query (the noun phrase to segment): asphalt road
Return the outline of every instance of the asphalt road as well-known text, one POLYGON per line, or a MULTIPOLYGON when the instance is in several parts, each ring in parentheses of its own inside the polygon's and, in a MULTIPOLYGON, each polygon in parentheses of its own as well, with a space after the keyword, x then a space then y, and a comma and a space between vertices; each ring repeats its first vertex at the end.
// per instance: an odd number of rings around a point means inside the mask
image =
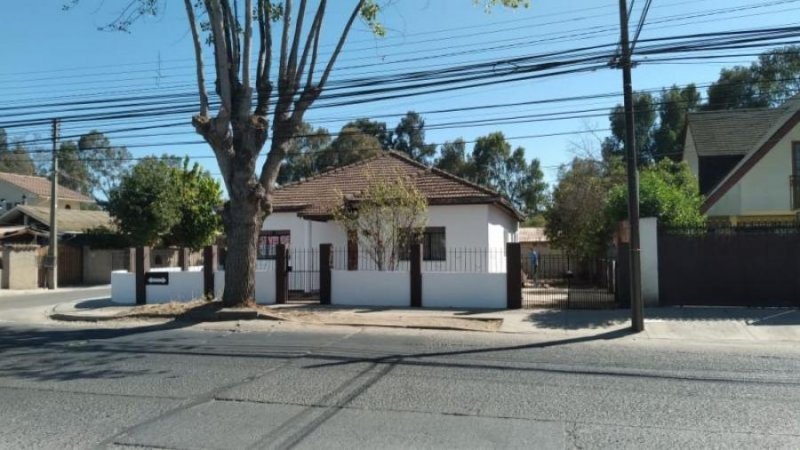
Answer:
POLYGON ((556 341, 532 342, 530 337, 477 333, 295 328, 278 323, 268 332, 200 331, 176 325, 153 325, 138 329, 33 328, 0 324, 0 448, 372 448, 800 448, 800 349, 777 345, 703 345, 666 341, 619 341, 615 334, 556 341))
POLYGON ((58 304, 68 302, 85 299, 104 298, 110 298, 111 294, 110 286, 98 286, 94 287, 68 288, 52 291, 42 290, 21 292, 6 290, 0 290, 0 314, 5 310, 46 306, 54 306, 58 304))

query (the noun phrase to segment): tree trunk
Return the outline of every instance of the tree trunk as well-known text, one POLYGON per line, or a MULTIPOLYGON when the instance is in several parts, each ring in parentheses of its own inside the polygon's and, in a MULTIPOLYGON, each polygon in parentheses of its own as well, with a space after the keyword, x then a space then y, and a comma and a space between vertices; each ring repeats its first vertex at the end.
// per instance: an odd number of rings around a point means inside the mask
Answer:
POLYGON ((259 203, 248 199, 231 199, 226 209, 225 231, 227 238, 227 250, 224 264, 225 270, 225 286, 222 301, 225 307, 239 307, 250 306, 255 303, 255 271, 257 251, 257 240, 260 228, 262 216, 259 203))

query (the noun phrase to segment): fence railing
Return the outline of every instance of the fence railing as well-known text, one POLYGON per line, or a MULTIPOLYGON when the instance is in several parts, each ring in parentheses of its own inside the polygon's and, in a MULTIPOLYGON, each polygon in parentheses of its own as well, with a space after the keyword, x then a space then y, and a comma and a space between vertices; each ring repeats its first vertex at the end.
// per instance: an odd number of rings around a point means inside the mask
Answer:
MULTIPOLYGON (((470 248, 449 248, 432 255, 423 253, 421 268, 423 272, 485 273, 501 273, 506 271, 506 254, 504 249, 470 248)), ((354 252, 344 248, 333 248, 333 270, 384 271, 410 271, 410 261, 407 256, 398 252, 392 254, 377 254, 373 251, 362 249, 354 252)))

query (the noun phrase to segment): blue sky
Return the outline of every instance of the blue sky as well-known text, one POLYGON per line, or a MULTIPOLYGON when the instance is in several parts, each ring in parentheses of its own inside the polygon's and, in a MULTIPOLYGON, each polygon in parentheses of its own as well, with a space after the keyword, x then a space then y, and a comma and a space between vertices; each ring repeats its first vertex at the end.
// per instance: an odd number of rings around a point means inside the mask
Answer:
MULTIPOLYGON (((68 101, 106 96, 192 92, 195 81, 191 42, 182 1, 164 0, 165 10, 161 17, 137 23, 130 34, 96 30, 116 16, 115 2, 84 0, 71 11, 62 11, 60 0, 14 2, 5 9, 0 35, 3 62, 0 77, 0 106, 41 103, 56 99, 68 101)), ((470 0, 394 0, 384 9, 382 20, 388 30, 387 38, 374 38, 363 23, 357 25, 342 55, 332 80, 392 72, 401 72, 528 55, 617 41, 618 35, 618 2, 609 0, 533 1, 531 8, 513 11, 496 9, 489 14, 470 0)), ((346 119, 396 114, 396 118, 383 118, 391 128, 408 109, 421 112, 429 126, 468 120, 613 107, 622 97, 480 111, 424 114, 432 110, 622 91, 620 72, 606 68, 593 72, 529 81, 352 106, 311 110, 305 119, 311 123, 337 132, 346 119)), ((797 0, 654 0, 642 38, 793 24, 797 17, 800 4, 797 0), (730 11, 693 18, 687 16, 723 9, 730 11), (743 6, 757 6, 748 10, 731 10, 743 6)), ((460 137, 469 140, 499 130, 509 137, 554 134, 563 135, 509 140, 513 145, 525 147, 527 157, 541 160, 548 182, 554 181, 557 167, 573 158, 575 142, 596 142, 608 132, 580 133, 588 129, 606 129, 605 110, 593 117, 556 121, 478 126, 452 126, 427 132, 428 142, 440 143, 460 137)), ((128 145, 135 156, 166 153, 194 156, 215 175, 219 173, 206 145, 183 145, 174 143, 198 140, 185 113, 161 121, 185 121, 187 125, 163 131, 164 136, 136 137, 147 132, 110 134, 113 144, 128 145)), ((753 58, 734 57, 708 63, 642 64, 634 71, 634 89, 651 89, 692 82, 706 84, 716 79, 721 67, 750 62, 753 58)), ((332 2, 321 52, 328 52, 345 17, 344 0, 332 2)), ((142 122, 124 121, 65 124, 64 135, 76 135, 92 129, 109 130, 142 122)), ((11 138, 29 139, 48 136, 49 126, 8 129, 11 138)), ((645 0, 638 0, 634 7, 634 23, 645 0)))

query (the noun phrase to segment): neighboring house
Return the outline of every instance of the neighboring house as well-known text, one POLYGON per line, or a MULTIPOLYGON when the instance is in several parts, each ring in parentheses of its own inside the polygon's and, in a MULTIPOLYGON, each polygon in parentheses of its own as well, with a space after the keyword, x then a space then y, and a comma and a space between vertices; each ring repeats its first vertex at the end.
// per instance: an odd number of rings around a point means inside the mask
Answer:
POLYGON ((698 178, 701 191, 707 197, 701 209, 711 220, 734 224, 749 222, 782 222, 797 221, 800 208, 800 125, 800 96, 796 96, 777 108, 689 113, 683 158, 698 178))
MULTIPOLYGON (((23 235, 30 238, 29 243, 36 243, 46 238, 50 228, 50 211, 48 207, 25 205, 18 205, 0 216, 0 241, 11 239, 18 243, 23 235)), ((108 213, 103 211, 72 209, 65 209, 58 212, 57 218, 59 235, 73 235, 82 234, 91 229, 102 227, 113 229, 114 225, 112 220, 108 213)))
MULTIPOLYGON (((333 213, 345 198, 354 202, 368 186, 367 176, 393 178, 399 175, 407 177, 428 201, 427 221, 423 242, 423 263, 446 262, 448 255, 455 258, 450 249, 481 249, 503 251, 506 243, 517 241, 518 222, 523 218, 506 199, 496 192, 437 169, 428 167, 395 152, 387 151, 379 155, 357 163, 328 171, 308 179, 278 188, 274 193, 273 212, 264 222, 259 242, 258 259, 273 259, 275 254, 274 249, 277 243, 289 244, 293 249, 317 249, 321 243, 330 243, 337 249, 354 249, 358 244, 354 236, 349 236, 341 225, 333 221, 333 213)), ((504 264, 496 263, 488 271, 505 271, 504 264)))
MULTIPOLYGON (((47 178, 0 172, 0 211, 6 212, 18 205, 24 204, 35 206, 49 207, 50 203, 51 182, 47 178)), ((81 205, 92 204, 96 203, 93 199, 74 190, 59 185, 58 190, 58 207, 65 210, 81 210, 81 205)))

